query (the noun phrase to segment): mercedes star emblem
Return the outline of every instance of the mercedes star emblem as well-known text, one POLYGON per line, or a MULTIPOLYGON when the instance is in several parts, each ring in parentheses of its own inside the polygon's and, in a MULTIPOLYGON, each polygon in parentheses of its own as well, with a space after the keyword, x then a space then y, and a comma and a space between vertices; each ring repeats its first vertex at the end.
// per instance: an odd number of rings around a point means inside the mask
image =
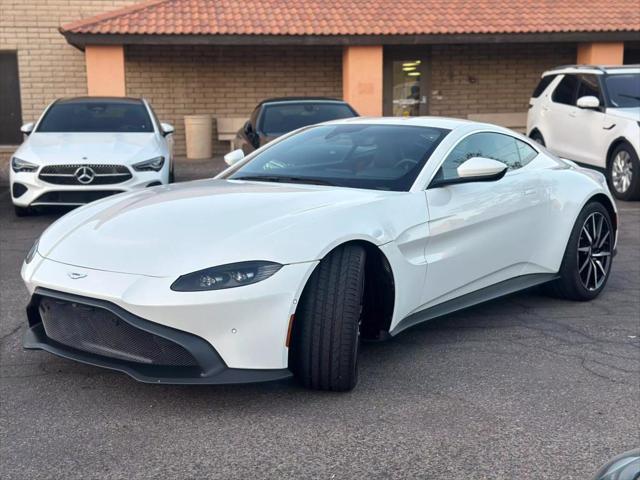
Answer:
POLYGON ((81 166, 74 173, 75 177, 79 183, 84 184, 88 184, 93 181, 95 177, 95 173, 93 169, 87 166, 81 166))

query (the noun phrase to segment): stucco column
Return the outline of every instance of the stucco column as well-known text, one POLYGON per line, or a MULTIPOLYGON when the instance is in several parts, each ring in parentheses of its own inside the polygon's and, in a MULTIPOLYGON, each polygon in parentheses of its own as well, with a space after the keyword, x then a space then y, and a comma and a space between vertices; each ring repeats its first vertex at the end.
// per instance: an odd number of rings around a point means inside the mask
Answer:
POLYGON ((120 45, 109 46, 87 45, 85 48, 85 57, 87 77, 87 85, 88 95, 105 96, 126 96, 124 47, 120 45))
POLYGON ((360 115, 369 116, 382 116, 383 98, 383 46, 346 46, 343 51, 343 99, 354 107, 360 115))
POLYGON ((582 43, 578 45, 577 64, 598 65, 623 65, 624 47, 624 42, 594 42, 592 43, 582 43))

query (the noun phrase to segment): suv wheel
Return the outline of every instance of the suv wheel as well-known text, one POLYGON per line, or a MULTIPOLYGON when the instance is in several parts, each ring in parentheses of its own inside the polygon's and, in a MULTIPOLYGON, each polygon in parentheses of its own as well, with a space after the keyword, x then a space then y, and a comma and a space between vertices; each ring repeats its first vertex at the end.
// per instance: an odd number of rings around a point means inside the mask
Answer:
POLYGON ((640 164, 638 156, 634 150, 629 144, 623 143, 614 149, 611 155, 607 170, 607 177, 610 189, 615 196, 622 200, 634 200, 640 198, 640 164))

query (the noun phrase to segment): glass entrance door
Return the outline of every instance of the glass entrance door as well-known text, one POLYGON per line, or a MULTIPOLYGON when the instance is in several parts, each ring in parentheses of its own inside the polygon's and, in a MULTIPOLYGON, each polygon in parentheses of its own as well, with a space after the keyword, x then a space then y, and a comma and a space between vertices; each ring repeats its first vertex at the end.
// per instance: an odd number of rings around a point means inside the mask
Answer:
POLYGON ((385 52, 384 85, 384 114, 389 116, 420 116, 428 114, 427 63, 421 55, 412 55, 413 52, 392 52, 385 52))

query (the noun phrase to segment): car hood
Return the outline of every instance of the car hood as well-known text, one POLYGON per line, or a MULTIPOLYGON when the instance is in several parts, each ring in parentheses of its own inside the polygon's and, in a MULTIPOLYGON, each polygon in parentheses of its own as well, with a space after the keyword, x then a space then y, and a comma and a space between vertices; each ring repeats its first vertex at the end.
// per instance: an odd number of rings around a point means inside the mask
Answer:
POLYGON ((617 117, 639 121, 640 121, 640 107, 634 108, 607 108, 607 114, 617 117))
POLYGON ((211 266, 250 260, 268 260, 285 264, 314 260, 318 252, 315 245, 330 242, 329 238, 342 238, 349 229, 363 230, 366 237, 379 244, 388 240, 382 230, 373 226, 359 227, 357 219, 372 218, 370 212, 354 210, 403 193, 318 186, 221 180, 205 180, 145 189, 109 197, 71 212, 52 225, 41 237, 37 251, 46 258, 66 264, 102 270, 162 277, 179 275, 211 266), (349 210, 348 218, 342 218, 339 213, 349 210))
POLYGON ((39 164, 90 163, 107 163, 130 164, 152 158, 160 154, 160 146, 154 133, 42 133, 34 132, 16 153, 16 156, 25 160, 39 164))

